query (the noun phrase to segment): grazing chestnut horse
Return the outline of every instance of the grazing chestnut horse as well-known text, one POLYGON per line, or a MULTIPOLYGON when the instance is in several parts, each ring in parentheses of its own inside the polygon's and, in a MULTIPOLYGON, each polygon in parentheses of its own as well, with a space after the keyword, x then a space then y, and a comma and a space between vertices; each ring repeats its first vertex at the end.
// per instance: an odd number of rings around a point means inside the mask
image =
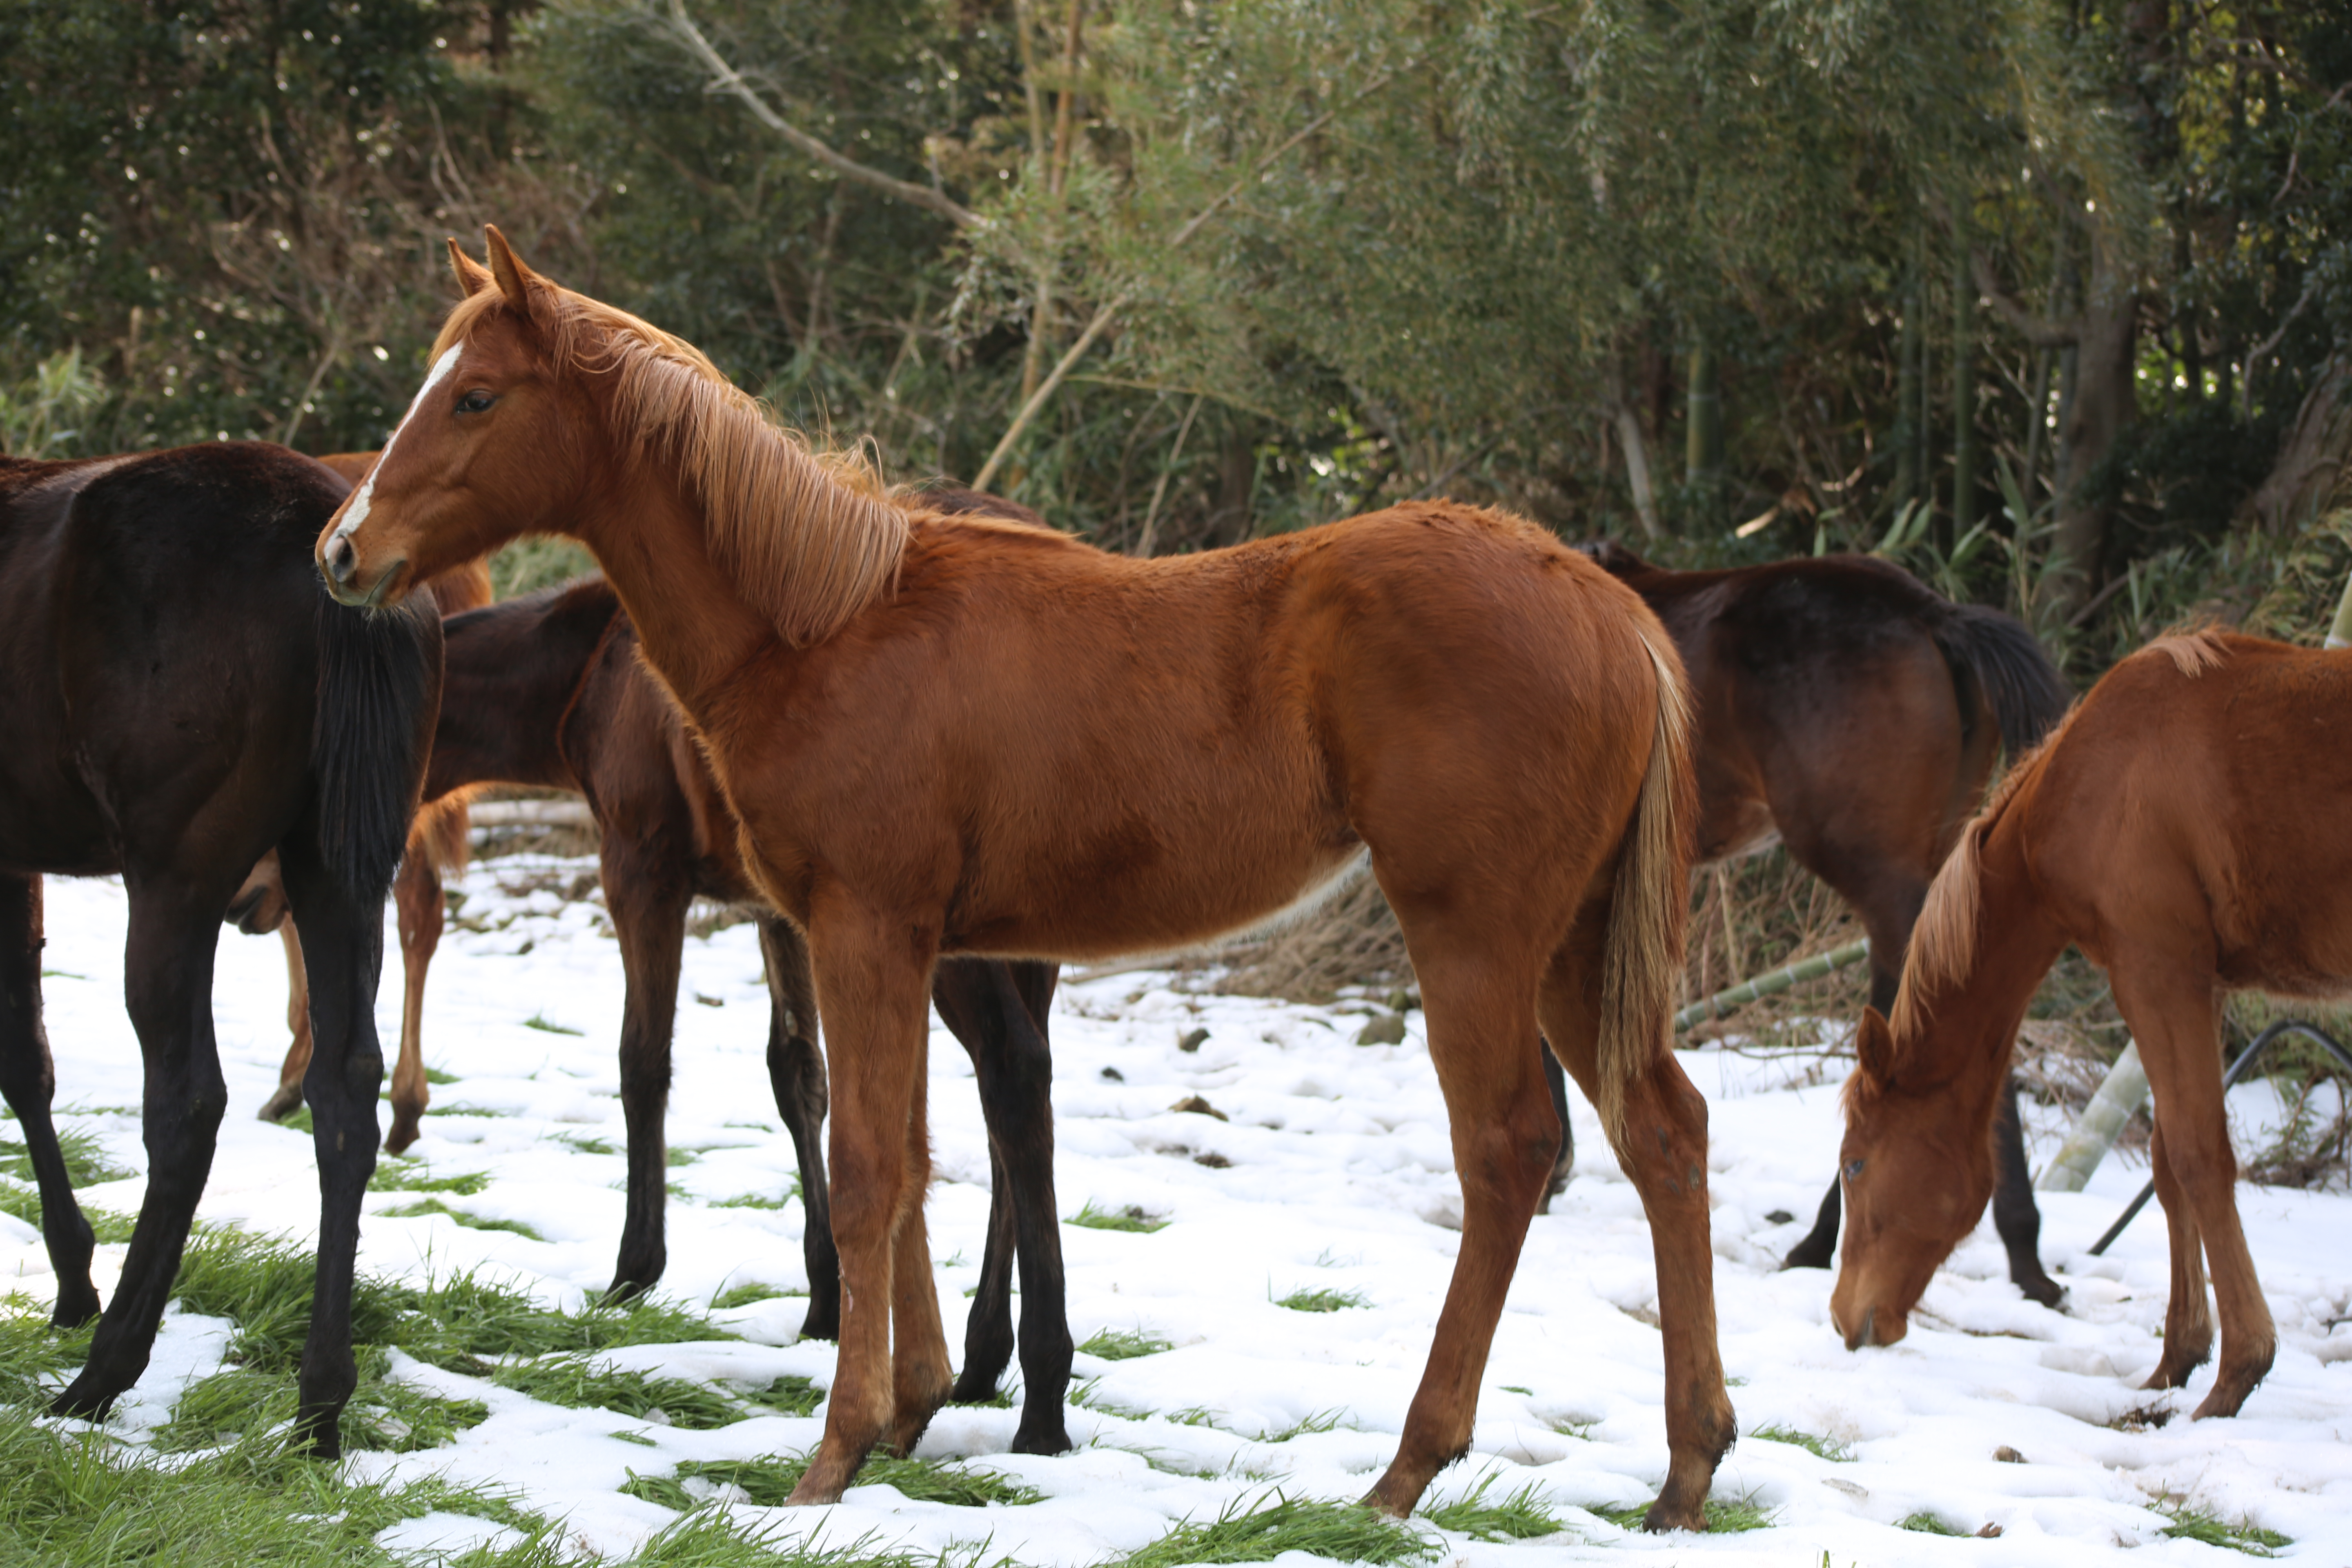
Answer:
MULTIPOLYGON (((1612 542, 1588 548, 1607 570, 1640 593, 1673 635, 1691 679, 1697 718, 1698 859, 1729 859, 1784 842, 1792 858, 1844 899, 1862 919, 1871 942, 1871 1005, 1892 1007, 1906 946, 1927 889, 1980 796, 1998 751, 2021 757, 2063 713, 2069 692, 2032 634, 2010 616, 1945 600, 1894 564, 1864 555, 1804 558, 1730 571, 1679 572, 1655 567, 1612 542)), ((2029 1298, 2053 1307, 2063 1294, 2038 1261, 2039 1216, 2025 1158, 2013 1079, 2000 1102, 1995 1217, 2013 1280, 2029 1298)), ((1811 1232, 1789 1252, 1784 1268, 1829 1268, 1835 1258, 1841 1189, 1832 1178, 1811 1232)))
POLYGON ((2271 1365, 2276 1338, 2240 1224, 2221 1084, 2220 1001, 2231 990, 2333 998, 2352 990, 2352 842, 2340 807, 2352 795, 2352 657, 2208 631, 2162 639, 2113 668, 2042 748, 2013 770, 1937 877, 1917 927, 1892 1019, 1864 1012, 1843 1155, 1849 1226, 1831 1315, 1851 1348, 1895 1342, 1935 1268, 1975 1223, 1990 1185, 1989 1125, 2014 1034, 2039 981, 2070 942, 2105 971, 2154 1091, 2151 1166, 2170 1231, 2171 1288, 2161 1360, 2146 1387, 2179 1388, 2212 1351, 2204 1273, 2210 1261, 2221 1326, 2221 1367, 2197 1416, 2233 1415, 2271 1365))
POLYGON ((1668 1047, 1686 901, 1687 762, 1684 686, 1670 640, 1635 595, 1544 532, 1495 513, 1431 502, 1190 557, 1131 560, 1034 527, 895 501, 852 456, 814 457, 681 340, 530 274, 492 229, 488 271, 452 251, 466 294, 437 339, 431 374, 374 471, 318 542, 321 572, 346 604, 384 605, 432 574, 528 530, 570 532, 597 556, 739 816, 744 862, 768 900, 807 931, 827 1027, 843 1330, 824 1438, 792 1500, 837 1500, 870 1447, 910 1448, 951 1383, 921 1210, 929 1166, 922 1052, 931 971, 942 952, 1078 961, 1194 945, 1281 913, 1368 856, 1415 960, 1465 1201, 1459 1258, 1397 1456, 1367 1500, 1401 1515, 1471 1439, 1478 1378, 1559 1130, 1527 1043, 1539 1026, 1593 1100, 1653 1222, 1664 1336, 1670 1471, 1651 1523, 1699 1529, 1713 1469, 1736 1434, 1715 1342, 1704 1108, 1668 1047))
MULTIPOLYGON (((405 981, 402 1035, 389 1089, 394 1115, 383 1146, 396 1154, 413 1144, 430 1096, 421 1056, 422 988, 446 919, 438 872, 462 870, 470 843, 466 796, 451 794, 419 808, 394 888, 405 981)), ((282 1121, 301 1106, 303 1079, 311 1052, 306 982, 296 928, 289 914, 275 856, 265 858, 232 901, 227 918, 247 934, 278 933, 285 945, 289 984, 288 1018, 291 1042, 282 1066, 280 1085, 258 1112, 262 1121, 282 1121)), ((486 562, 477 559, 441 574, 424 586, 444 617, 491 603, 492 584, 486 562)), ((362 481, 377 453, 331 454, 315 459, 353 485, 362 481)))
MULTIPOLYGON (((627 1128, 627 1207, 612 1292, 617 1299, 651 1288, 665 1271, 666 1152, 664 1128, 685 921, 693 897, 754 905, 760 895, 740 863, 736 819, 675 708, 638 655, 638 640, 610 584, 594 578, 446 619, 445 691, 425 782, 426 803, 493 782, 580 791, 600 826, 601 875, 627 983, 620 1036, 622 1095, 627 1128)), ((1014 1346, 1009 1280, 1017 1250, 1022 1277, 1021 1343, 1025 1404, 1013 1451, 1054 1454, 1069 1448, 1063 1410, 1071 1362, 1054 1182, 1047 1015, 1057 975, 1053 965, 957 958, 940 963, 932 987, 940 1014, 973 1058, 994 1169, 988 1241, 955 1398, 966 1402, 992 1398, 1014 1346)), ((757 920, 772 1006, 767 1063, 778 1110, 795 1146, 807 1218, 803 1243, 811 1296, 803 1337, 835 1338, 840 1321, 840 1286, 821 1134, 827 1104, 815 994, 805 941, 787 921, 766 913, 757 920)), ((992 497, 933 497, 964 510, 1010 508, 992 497)), ((426 871, 427 890, 437 903, 440 883, 426 871)), ((423 966, 411 974, 421 998, 423 966)))
POLYGON ((320 589, 309 546, 349 487, 307 458, 266 444, 217 443, 142 456, 49 463, 0 459, 0 1091, 21 1121, 41 1190, 44 1234, 58 1280, 56 1322, 75 1325, 96 1314, 91 1231, 72 1196, 49 1111, 55 1077, 40 1017, 41 875, 121 875, 130 903, 125 997, 144 1059, 143 1111, 149 1179, 117 1292, 96 1330, 88 1363, 53 1405, 61 1414, 99 1417, 143 1372, 209 1170, 226 1097, 211 1010, 215 952, 224 910, 256 861, 274 849, 301 934, 315 1047, 307 1081, 322 1201, 315 1293, 299 1379, 298 1431, 328 1455, 339 1452, 337 1419, 356 1382, 349 1315, 361 1200, 374 1163, 381 1058, 373 1020, 384 895, 407 836, 439 695, 441 632, 428 604, 362 617, 337 607, 320 589))

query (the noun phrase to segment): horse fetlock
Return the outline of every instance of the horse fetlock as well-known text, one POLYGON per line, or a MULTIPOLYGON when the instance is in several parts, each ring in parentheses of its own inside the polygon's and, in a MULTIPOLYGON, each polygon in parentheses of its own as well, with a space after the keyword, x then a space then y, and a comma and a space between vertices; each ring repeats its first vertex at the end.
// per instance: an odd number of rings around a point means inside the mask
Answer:
POLYGON ((283 1121, 303 1104, 303 1091, 300 1079, 297 1078, 281 1083, 278 1089, 267 1100, 257 1113, 257 1120, 272 1122, 283 1121))

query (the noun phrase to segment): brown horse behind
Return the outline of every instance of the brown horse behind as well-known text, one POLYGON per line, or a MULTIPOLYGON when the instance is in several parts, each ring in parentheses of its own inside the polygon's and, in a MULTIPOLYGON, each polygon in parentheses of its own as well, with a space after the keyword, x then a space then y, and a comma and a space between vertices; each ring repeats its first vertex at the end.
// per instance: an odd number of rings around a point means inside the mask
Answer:
POLYGON ((2276 1336, 2241 1227, 2221 1088, 2219 1007, 2224 993, 2246 988, 2314 998, 2352 990, 2352 834, 2340 807, 2352 795, 2352 657, 2210 632, 2163 639, 2111 670, 2044 746, 2014 770, 1939 874, 1916 931, 1893 1020, 1864 1012, 1843 1157, 1850 1222, 1831 1315, 1851 1347, 1895 1342, 1937 1264, 1975 1224, 1992 1182, 1988 1129, 2015 1032, 2038 982, 2071 942, 2106 972, 2154 1089, 2152 1166, 2171 1236, 2171 1290, 2161 1359, 2147 1387, 2178 1388, 2210 1356, 2215 1334, 2204 1288, 2210 1260, 2221 1325, 2221 1366, 2197 1416, 2233 1415, 2271 1365, 2276 1336))
POLYGON ((1042 529, 894 501, 854 459, 815 458, 682 341, 529 273, 493 229, 490 271, 454 256, 467 294, 443 330, 428 379, 373 472, 318 541, 320 571, 347 605, 397 603, 414 584, 525 531, 564 531, 595 553, 741 818, 743 859, 771 902, 807 931, 827 1026, 843 1329, 824 1437, 793 1500, 836 1500, 876 1443, 910 1449, 951 1384, 922 1214, 929 1168, 923 1048, 932 969, 943 952, 1075 961, 1192 946, 1281 914, 1368 855, 1417 966, 1465 1203, 1460 1256, 1397 1456, 1368 1500, 1401 1515, 1467 1446, 1489 1342, 1559 1133, 1527 1041, 1540 1027, 1600 1110, 1654 1225, 1665 1354, 1670 1471, 1652 1522, 1697 1529, 1715 1466, 1735 1435, 1714 1337, 1703 1103, 1672 1057, 1667 1034, 1681 962, 1688 821, 1685 693, 1671 642, 1635 595, 1546 533, 1501 515, 1428 502, 1218 552, 1150 561, 1109 555, 1042 529))

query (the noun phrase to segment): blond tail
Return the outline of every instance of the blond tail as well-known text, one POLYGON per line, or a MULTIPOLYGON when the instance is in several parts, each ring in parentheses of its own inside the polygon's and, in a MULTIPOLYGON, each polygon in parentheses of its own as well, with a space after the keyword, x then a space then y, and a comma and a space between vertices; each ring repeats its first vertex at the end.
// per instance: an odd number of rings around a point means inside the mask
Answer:
POLYGON ((1598 1111, 1612 1145, 1622 1147, 1625 1089, 1671 1047, 1671 1021, 1683 977, 1693 786, 1689 758, 1690 701, 1681 663, 1654 624, 1639 628, 1656 676, 1657 703, 1649 759, 1635 812, 1621 852, 1605 942, 1597 1058, 1598 1111))

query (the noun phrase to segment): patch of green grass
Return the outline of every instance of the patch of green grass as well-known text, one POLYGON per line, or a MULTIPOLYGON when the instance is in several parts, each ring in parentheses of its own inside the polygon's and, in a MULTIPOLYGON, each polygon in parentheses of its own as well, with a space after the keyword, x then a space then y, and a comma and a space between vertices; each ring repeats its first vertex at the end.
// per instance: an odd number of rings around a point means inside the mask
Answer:
POLYGON ((381 1157, 367 1186, 370 1192, 445 1193, 461 1196, 476 1195, 487 1188, 491 1179, 487 1173, 463 1173, 442 1176, 434 1175, 426 1163, 394 1157, 381 1157))
POLYGON ((547 1033, 577 1037, 585 1037, 584 1030, 557 1024, 548 1020, 542 1014, 535 1014, 524 1022, 524 1026, 547 1033))
POLYGON ((277 1123, 279 1127, 310 1138, 315 1132, 315 1123, 311 1109, 306 1101, 277 1123))
MULTIPOLYGON (((37 1187, 0 1182, 0 1213, 7 1213, 39 1230, 42 1223, 41 1204, 37 1187)), ((95 1240, 102 1244, 129 1242, 136 1223, 134 1217, 81 1205, 84 1216, 91 1227, 95 1240)))
POLYGON ((667 1150, 666 1163, 668 1168, 678 1168, 693 1163, 700 1158, 701 1151, 689 1148, 671 1147, 667 1150))
POLYGON ((786 1206, 792 1198, 798 1195, 796 1183, 793 1192, 782 1196, 773 1196, 753 1194, 748 1194, 711 1203, 706 1206, 716 1208, 733 1208, 764 1210, 779 1210, 786 1206))
POLYGON ((658 1447, 656 1441, 639 1433, 620 1431, 614 1431, 605 1435, 613 1439, 625 1442, 635 1446, 653 1447, 658 1447))
POLYGON ((812 1415, 826 1397, 826 1391, 803 1375, 787 1374, 775 1379, 764 1388, 745 1395, 749 1401, 784 1415, 801 1416, 812 1415))
POLYGON ((1172 1342, 1158 1335, 1142 1331, 1114 1331, 1105 1328, 1076 1348, 1082 1352, 1114 1361, 1135 1359, 1172 1350, 1172 1342))
POLYGON ((1557 1433, 1581 1440, 1591 1440, 1591 1435, 1599 1423, 1598 1418, 1585 1419, 1563 1417, 1550 1423, 1551 1429, 1557 1433))
MULTIPOLYGON (((633 1568, 977 1568, 982 1558, 978 1551, 958 1557, 953 1547, 934 1558, 877 1552, 871 1539, 861 1538, 840 1547, 813 1547, 785 1533, 783 1525, 746 1531, 740 1521, 724 1507, 698 1507, 652 1537, 628 1561, 633 1568)), ((460 1560, 463 1568, 473 1568, 470 1560, 460 1560)))
MULTIPOLYGON (((197 1382, 176 1403, 171 1420, 157 1431, 153 1447, 163 1454, 186 1452, 238 1441, 283 1440, 298 1408, 298 1387, 292 1373, 235 1367, 197 1382)), ((360 1385, 341 1420, 348 1448, 404 1453, 441 1447, 488 1418, 488 1406, 479 1401, 446 1399, 386 1377, 388 1356, 379 1346, 361 1348, 360 1385)))
POLYGON ((1909 1531, 1948 1537, 1965 1537, 1969 1532, 1949 1525, 1938 1516, 1929 1510, 1918 1510, 1899 1521, 1898 1528, 1909 1531))
POLYGON ((689 1430, 713 1430, 749 1418, 754 1412, 714 1385, 684 1379, 658 1377, 598 1366, 586 1356, 570 1354, 502 1365, 491 1376, 498 1384, 547 1403, 575 1408, 595 1408, 642 1419, 659 1410, 672 1426, 689 1430))
POLYGON ((1333 1312, 1346 1309, 1367 1307, 1371 1303, 1359 1292, 1325 1288, 1312 1290, 1299 1289, 1276 1301, 1276 1305, 1302 1312, 1323 1313, 1333 1312))
POLYGON ((516 1234, 535 1241, 545 1241, 545 1237, 526 1223, 520 1221, 488 1218, 450 1206, 436 1197, 429 1196, 419 1202, 381 1211, 378 1217, 421 1217, 436 1215, 446 1215, 461 1226, 479 1230, 516 1234))
MULTIPOLYGON (((1727 1502, 1710 1499, 1703 1505, 1706 1529, 1711 1533, 1734 1533, 1767 1528, 1774 1519, 1773 1511, 1757 1503, 1752 1495, 1727 1502)), ((1588 1510, 1594 1515, 1623 1529, 1640 1531, 1650 1504, 1639 1504, 1622 1508, 1598 1507, 1588 1510)))
POLYGON ((1538 1500, 1538 1489, 1531 1483, 1496 1502, 1488 1502, 1486 1498, 1496 1476, 1491 1471, 1463 1499, 1440 1508, 1425 1510, 1423 1517, 1436 1527, 1492 1542, 1533 1539, 1559 1531, 1563 1523, 1538 1500))
POLYGON ((373 1537, 400 1521, 440 1510, 494 1520, 523 1531, 523 1543, 467 1559, 468 1568, 552 1568, 555 1528, 507 1500, 431 1479, 405 1487, 341 1484, 335 1467, 284 1454, 273 1440, 248 1437, 221 1452, 168 1467, 137 1461, 104 1434, 51 1429, 28 1423, 0 1423, 0 1562, 43 1564, 43 1568, 109 1568, 126 1563, 269 1563, 299 1568, 334 1568, 385 1561, 373 1537))
POLYGON ((1851 1462, 1853 1456, 1850 1446, 1782 1426, 1769 1426, 1755 1429, 1748 1436, 1754 1439, 1790 1445, 1803 1448, 1828 1461, 1839 1463, 1851 1462))
POLYGON ((1182 1523, 1157 1541, 1115 1562, 1117 1568, 1179 1568, 1182 1565, 1260 1563, 1294 1549, 1337 1562, 1391 1565, 1432 1562, 1444 1551, 1437 1539, 1357 1505, 1312 1500, 1291 1501, 1276 1493, 1273 1502, 1252 1508, 1238 1500, 1208 1523, 1182 1523))
POLYGON ((2169 1521, 2163 1532, 2167 1538, 2189 1540, 2260 1557, 2273 1556, 2276 1550, 2292 1544, 2291 1539, 2279 1532, 2257 1526, 2242 1517, 2234 1526, 2224 1521, 2218 1516, 2184 1502, 2158 1509, 2169 1521))
POLYGON ((799 1294, 761 1282, 746 1282, 730 1288, 714 1298, 709 1305, 713 1310, 733 1310, 765 1300, 790 1298, 799 1294))
POLYGON ((92 1325, 71 1331, 59 1331, 49 1322, 47 1308, 19 1293, 0 1300, 0 1401, 32 1404, 43 1395, 42 1380, 50 1375, 78 1369, 88 1357, 92 1325))
POLYGON ((595 1155, 616 1155, 623 1152, 602 1138, 565 1133, 555 1134, 554 1141, 564 1144, 578 1152, 595 1155))
POLYGON ((459 1078, 456 1075, 428 1066, 424 1068, 424 1074, 428 1084, 436 1087, 453 1085, 460 1081, 459 1078))
POLYGON ((1169 1220, 1150 1216, 1138 1205, 1130 1205, 1119 1211, 1107 1211, 1097 1209, 1090 1198, 1077 1214, 1063 1223, 1089 1228, 1139 1234, 1150 1234, 1167 1226, 1169 1220))
POLYGON ((174 1406, 172 1418, 156 1432, 153 1446, 157 1452, 171 1454, 214 1447, 243 1437, 255 1438, 284 1428, 293 1418, 298 1405, 295 1380, 288 1374, 234 1368, 205 1378, 189 1387, 174 1406))
MULTIPOLYGON (((853 1485, 889 1485, 910 1500, 968 1507, 1022 1506, 1042 1500, 1043 1495, 991 1470, 934 1461, 896 1458, 877 1455, 868 1458, 859 1470, 853 1485)), ((754 1506, 782 1506, 806 1470, 808 1460, 804 1455, 769 1459, 680 1463, 673 1477, 633 1476, 622 1491, 664 1506, 684 1510, 698 1507, 701 1500, 685 1484, 694 1479, 739 1488, 754 1506)))
MULTIPOLYGON (((106 1154, 103 1146, 94 1135, 74 1127, 58 1127, 56 1133, 69 1183, 77 1191, 99 1183, 119 1180, 137 1174, 138 1171, 114 1163, 106 1154)), ((26 1183, 36 1182, 36 1173, 27 1144, 0 1137, 0 1173, 26 1183)))
POLYGON ((1271 1444, 1283 1443, 1302 1436, 1317 1435, 1340 1429, 1345 1422, 1345 1411, 1335 1409, 1312 1413, 1289 1427, 1266 1433, 1260 1440, 1271 1444))

